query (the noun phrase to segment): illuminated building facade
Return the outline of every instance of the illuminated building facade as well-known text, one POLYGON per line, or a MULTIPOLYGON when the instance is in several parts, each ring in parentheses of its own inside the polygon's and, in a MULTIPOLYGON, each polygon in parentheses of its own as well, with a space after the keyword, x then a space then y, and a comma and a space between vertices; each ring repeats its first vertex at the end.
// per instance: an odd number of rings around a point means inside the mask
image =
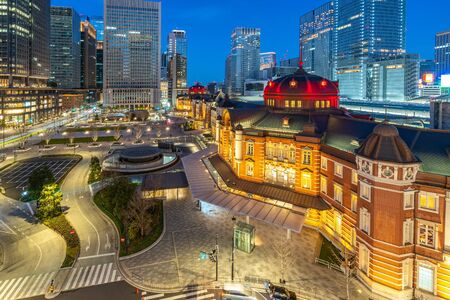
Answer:
POLYGON ((50 81, 56 84, 58 88, 80 88, 80 16, 72 7, 51 7, 50 55, 51 67, 51 72, 50 81))
POLYGON ((436 72, 437 78, 439 81, 442 75, 450 74, 450 31, 441 32, 436 34, 435 41, 435 52, 436 72))
POLYGON ((149 109, 158 105, 160 101, 160 80, 161 40, 160 36, 161 30, 161 2, 156 2, 140 0, 105 0, 104 5, 105 38, 104 43, 104 78, 103 82, 104 88, 104 105, 111 107, 121 107, 133 109, 149 109))
POLYGON ((187 90, 187 51, 188 47, 186 31, 182 30, 172 30, 168 36, 168 47, 166 56, 167 64, 166 66, 167 70, 167 77, 169 84, 168 96, 172 104, 174 104, 178 95, 186 94, 187 90))
MULTIPOLYGON (((290 213, 300 214, 305 226, 315 229, 341 249, 346 248, 356 255, 357 278, 370 290, 389 299, 411 299, 422 296, 427 300, 437 296, 450 300, 450 268, 448 251, 450 243, 450 158, 446 150, 450 148, 450 132, 399 126, 354 118, 339 108, 339 91, 336 83, 299 69, 297 73, 269 82, 264 95, 265 107, 258 109, 225 109, 217 119, 215 130, 218 153, 210 157, 209 161, 222 179, 222 187, 234 194, 265 203, 276 203, 278 211, 288 208, 290 213)), ((282 216, 274 215, 274 224, 285 224, 282 216)))
POLYGON ((231 95, 243 95, 244 91, 244 84, 247 79, 259 79, 260 61, 260 35, 261 33, 259 28, 235 28, 231 36, 231 51, 226 60, 225 80, 226 92, 231 95))
POLYGON ((89 89, 96 88, 97 84, 96 83, 97 79, 96 74, 96 59, 97 61, 96 52, 97 45, 96 40, 96 31, 94 27, 89 20, 85 20, 80 23, 81 43, 81 87, 85 89, 89 89))
POLYGON ((49 0, 4 0, 0 9, 0 87, 46 87, 50 72, 50 54, 48 44, 49 44, 50 20, 50 4, 49 0))
POLYGON ((307 72, 321 76, 332 80, 334 76, 333 39, 334 15, 334 4, 333 1, 326 3, 315 9, 300 17, 300 46, 303 52, 303 58, 304 68, 307 72))
POLYGON ((96 88, 99 89, 103 89, 103 41, 97 41, 96 44, 96 88))
POLYGON ((367 99, 366 72, 366 63, 368 59, 372 59, 389 56, 394 56, 405 52, 406 16, 406 1, 402 0, 379 1, 375 3, 367 0, 334 0, 334 21, 335 27, 333 31, 334 38, 333 42, 336 73, 336 79, 339 80, 341 96, 357 99, 367 99))
POLYGON ((396 56, 370 60, 367 64, 367 99, 371 100, 386 101, 403 101, 412 99, 418 97, 419 93, 418 89, 419 85, 419 56, 416 54, 404 54, 396 56))
POLYGON ((209 129, 211 125, 211 115, 212 111, 215 107, 216 103, 212 96, 204 86, 197 82, 195 85, 189 88, 188 93, 184 95, 180 95, 177 97, 175 109, 177 114, 188 117, 193 123, 193 128, 198 129, 209 129))

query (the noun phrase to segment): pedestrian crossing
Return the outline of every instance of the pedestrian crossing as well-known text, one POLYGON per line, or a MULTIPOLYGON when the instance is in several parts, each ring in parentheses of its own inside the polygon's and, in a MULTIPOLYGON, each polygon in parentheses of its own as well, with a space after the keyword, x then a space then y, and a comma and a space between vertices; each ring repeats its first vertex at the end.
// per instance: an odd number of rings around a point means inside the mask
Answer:
POLYGON ((142 296, 142 300, 178 300, 182 299, 199 300, 215 300, 215 294, 205 289, 201 290, 191 291, 184 292, 186 293, 174 294, 150 294, 146 292, 145 291, 141 293, 142 296))
MULTIPOLYGON (((58 272, 49 272, 0 281, 0 300, 12 300, 26 298, 45 294, 46 291, 52 280, 54 280, 58 272)), ((68 275, 62 289, 63 291, 103 284, 114 282, 123 280, 111 261, 111 263, 109 263, 73 268, 68 275)))

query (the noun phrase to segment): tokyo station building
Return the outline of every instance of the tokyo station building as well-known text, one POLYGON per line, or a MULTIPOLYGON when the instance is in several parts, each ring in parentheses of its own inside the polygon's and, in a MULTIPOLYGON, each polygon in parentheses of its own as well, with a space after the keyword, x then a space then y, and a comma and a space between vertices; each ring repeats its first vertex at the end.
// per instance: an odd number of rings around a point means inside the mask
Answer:
MULTIPOLYGON (((259 108, 224 108, 217 116, 217 120, 209 120, 218 145, 190 161, 183 159, 192 194, 196 198, 288 228, 298 232, 305 226, 315 229, 341 250, 347 249, 356 255, 357 278, 373 292, 391 299, 410 299, 422 295, 427 299, 441 298, 450 299, 450 132, 393 125, 386 122, 378 123, 353 116, 339 106, 339 92, 338 83, 308 73, 300 67, 295 73, 269 82, 264 92, 264 105, 259 108), (211 177, 218 177, 216 191, 202 191, 204 178, 200 178, 185 165, 190 163, 192 168, 201 168, 198 160, 203 161, 211 177), (256 213, 254 207, 262 207, 256 213), (227 195, 219 194, 225 189, 227 195)), ((209 118, 217 113, 201 112, 209 118)))

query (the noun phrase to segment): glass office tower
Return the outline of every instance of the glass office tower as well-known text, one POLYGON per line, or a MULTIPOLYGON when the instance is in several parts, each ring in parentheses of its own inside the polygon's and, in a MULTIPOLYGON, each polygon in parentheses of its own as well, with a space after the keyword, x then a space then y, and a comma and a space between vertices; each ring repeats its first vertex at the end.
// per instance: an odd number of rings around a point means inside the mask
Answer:
POLYGON ((300 46, 303 52, 303 67, 307 72, 321 76, 331 80, 335 79, 334 73, 333 46, 334 8, 334 2, 328 2, 300 17, 300 46))
POLYGON ((28 86, 39 87, 46 86, 50 73, 50 54, 48 44, 49 44, 50 18, 50 4, 49 0, 3 0, 0 6, 0 60, 2 63, 0 66, 0 87, 23 87, 28 86))
POLYGON ((173 106, 175 104, 177 96, 182 94, 187 93, 187 38, 186 31, 182 30, 172 30, 168 36, 168 46, 166 59, 168 60, 166 65, 167 69, 168 87, 168 97, 171 101, 173 106))
POLYGON ((334 19, 335 23, 334 34, 334 55, 336 71, 336 77, 339 81, 340 91, 342 96, 356 99, 367 99, 366 66, 367 59, 375 59, 402 54, 405 52, 405 38, 406 0, 400 0, 379 1, 359 0, 334 0, 334 19))
POLYGON ((260 35, 261 33, 259 28, 235 28, 231 36, 231 51, 226 61, 226 74, 225 76, 226 92, 231 95, 243 95, 245 80, 250 79, 258 79, 260 66, 260 35))
POLYGON ((104 11, 105 32, 104 41, 104 102, 106 106, 118 106, 133 109, 154 107, 159 104, 160 96, 160 78, 161 42, 160 38, 161 26, 161 3, 143 0, 104 0, 104 11))
POLYGON ((96 59, 97 61, 96 52, 97 43, 96 38, 96 31, 92 24, 87 20, 81 22, 80 27, 81 39, 80 43, 81 53, 81 81, 81 87, 85 89, 91 89, 96 88, 96 59))
POLYGON ((435 53, 436 71, 437 79, 440 80, 441 76, 444 75, 450 74, 450 30, 445 32, 441 32, 436 34, 435 41, 435 53))
POLYGON ((50 81, 56 84, 58 88, 80 88, 80 16, 72 7, 51 7, 50 55, 51 67, 51 72, 50 81))

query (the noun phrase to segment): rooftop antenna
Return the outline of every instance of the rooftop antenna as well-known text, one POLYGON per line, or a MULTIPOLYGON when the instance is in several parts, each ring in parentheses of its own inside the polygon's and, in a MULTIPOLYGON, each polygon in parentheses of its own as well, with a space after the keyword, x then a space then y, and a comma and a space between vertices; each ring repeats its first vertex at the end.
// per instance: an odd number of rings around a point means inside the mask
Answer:
POLYGON ((300 38, 300 51, 299 64, 299 68, 303 68, 303 40, 304 39, 300 38))

